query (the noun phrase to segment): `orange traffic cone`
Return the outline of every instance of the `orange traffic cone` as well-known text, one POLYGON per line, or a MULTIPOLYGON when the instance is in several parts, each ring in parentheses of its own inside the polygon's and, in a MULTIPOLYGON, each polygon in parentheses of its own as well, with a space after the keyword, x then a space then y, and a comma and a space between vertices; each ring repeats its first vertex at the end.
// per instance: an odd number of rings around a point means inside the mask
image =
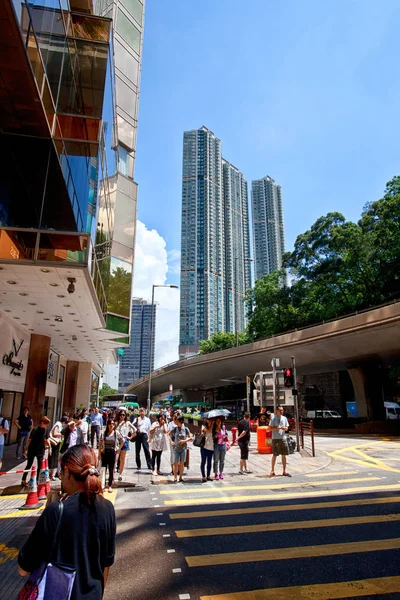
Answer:
POLYGON ((45 462, 45 466, 46 482, 46 496, 51 491, 50 478, 49 474, 48 459, 46 454, 45 462))
POLYGON ((29 510, 41 507, 44 503, 39 503, 37 488, 36 473, 36 468, 37 467, 33 466, 31 472, 31 477, 29 483, 27 496, 25 505, 19 508, 21 510, 29 510))
POLYGON ((44 500, 47 498, 46 481, 46 467, 45 458, 43 458, 41 462, 39 474, 38 487, 38 499, 40 500, 44 500))

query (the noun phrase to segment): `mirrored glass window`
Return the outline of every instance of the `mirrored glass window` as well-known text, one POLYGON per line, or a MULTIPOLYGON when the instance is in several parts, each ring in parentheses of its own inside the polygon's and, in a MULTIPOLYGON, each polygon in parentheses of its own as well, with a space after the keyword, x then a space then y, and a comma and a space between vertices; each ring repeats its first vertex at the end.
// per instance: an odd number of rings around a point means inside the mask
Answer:
POLYGON ((142 25, 143 10, 143 6, 141 2, 138 0, 123 0, 122 5, 124 6, 140 25, 142 25))
POLYGON ((116 30, 129 45, 139 54, 140 51, 141 37, 140 31, 137 28, 125 15, 121 10, 118 10, 117 19, 117 25, 116 30))

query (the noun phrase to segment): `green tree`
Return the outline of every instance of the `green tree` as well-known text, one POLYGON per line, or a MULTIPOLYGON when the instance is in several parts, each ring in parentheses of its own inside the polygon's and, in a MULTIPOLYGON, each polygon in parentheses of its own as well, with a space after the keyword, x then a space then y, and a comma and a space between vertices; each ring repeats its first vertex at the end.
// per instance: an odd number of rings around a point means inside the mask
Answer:
POLYGON ((309 230, 297 237, 293 252, 286 254, 283 259, 283 270, 256 281, 255 288, 247 294, 253 309, 249 319, 248 333, 251 339, 256 339, 340 316, 359 309, 378 305, 400 295, 400 177, 396 177, 387 184, 383 198, 366 206, 358 223, 347 222, 342 214, 333 212, 319 218, 309 230), (290 287, 286 283, 285 272, 289 275, 290 287))
POLYGON ((119 394, 119 391, 115 389, 114 389, 106 383, 103 383, 103 385, 99 392, 99 398, 100 400, 105 396, 117 394, 119 394))
MULTIPOLYGON (((236 346, 236 338, 235 334, 228 332, 217 332, 211 336, 209 340, 203 340, 199 342, 199 354, 207 354, 209 353, 227 349, 236 346)), ((247 343, 247 336, 242 333, 238 333, 238 341, 239 345, 247 343)))

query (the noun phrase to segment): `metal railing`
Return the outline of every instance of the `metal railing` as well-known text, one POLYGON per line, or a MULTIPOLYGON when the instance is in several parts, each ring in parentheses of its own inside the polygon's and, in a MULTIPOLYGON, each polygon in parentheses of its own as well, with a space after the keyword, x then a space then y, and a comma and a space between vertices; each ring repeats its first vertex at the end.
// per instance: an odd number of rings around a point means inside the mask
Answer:
POLYGON ((311 452, 312 457, 315 457, 315 450, 314 431, 314 427, 312 419, 309 423, 303 422, 305 421, 300 420, 299 427, 300 433, 300 445, 301 449, 311 452))

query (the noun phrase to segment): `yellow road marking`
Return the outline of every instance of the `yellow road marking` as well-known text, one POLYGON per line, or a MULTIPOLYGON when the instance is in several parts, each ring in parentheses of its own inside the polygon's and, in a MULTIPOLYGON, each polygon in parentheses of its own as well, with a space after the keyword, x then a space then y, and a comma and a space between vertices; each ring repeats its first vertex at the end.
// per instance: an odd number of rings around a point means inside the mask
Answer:
MULTIPOLYGON (((248 501, 250 500, 255 501, 302 497, 300 498, 313 497, 323 495, 341 495, 351 493, 378 491, 386 492, 390 490, 400 490, 400 484, 395 484, 391 485, 363 487, 345 488, 335 490, 326 490, 306 492, 300 494, 292 493, 278 493, 254 496, 224 496, 209 498, 187 499, 167 500, 163 503, 168 506, 173 505, 185 505, 208 504, 218 504, 248 501)), ((284 506, 281 510, 285 510, 284 506)))
POLYGON ((372 463, 367 461, 353 458, 349 458, 342 455, 338 455, 334 452, 332 453, 327 453, 329 457, 330 456, 339 460, 344 461, 350 462, 354 464, 358 464, 370 468, 375 468, 377 469, 378 467, 372 463))
POLYGON ((346 554, 390 550, 395 550, 400 548, 400 538, 392 538, 394 539, 374 540, 370 540, 359 542, 342 543, 318 545, 272 549, 202 555, 185 557, 187 563, 189 567, 199 567, 220 565, 278 560, 327 556, 346 554))
POLYGON ((0 544, 0 554, 2 554, 5 556, 0 556, 0 565, 5 563, 7 560, 14 559, 18 556, 19 550, 15 548, 9 548, 3 544, 0 544))
POLYGON ((394 472, 400 472, 400 470, 394 468, 387 465, 381 460, 372 457, 366 454, 360 450, 358 449, 354 449, 353 452, 365 459, 375 464, 380 468, 384 470, 388 470, 394 472))
POLYGON ((278 484, 266 485, 262 484, 256 485, 229 486, 206 488, 203 486, 200 488, 173 489, 160 491, 160 494, 167 495, 176 495, 198 493, 210 493, 210 491, 220 491, 225 493, 226 491, 261 490, 268 490, 286 488, 295 488, 321 485, 350 483, 372 481, 377 481, 381 479, 380 477, 365 477, 361 478, 338 479, 323 481, 295 483, 286 483, 286 481, 278 484))
POLYGON ((24 500, 25 494, 17 494, 13 495, 10 495, 0 496, 0 501, 5 500, 3 501, 8 500, 19 499, 24 500))
POLYGON ((224 594, 201 596, 200 600, 286 600, 289 598, 311 600, 331 600, 358 597, 372 596, 379 594, 394 594, 400 591, 400 576, 389 577, 324 584, 316 584, 301 586, 297 586, 283 587, 224 594))
POLYGON ((367 448, 371 446, 377 446, 386 443, 381 440, 376 442, 371 442, 349 446, 337 450, 332 453, 328 453, 328 455, 341 460, 346 460, 353 463, 357 464, 361 464, 370 468, 378 468, 384 470, 395 472, 400 472, 400 470, 391 467, 383 462, 372 458, 368 455, 360 451, 360 448, 367 448), (362 461, 356 459, 352 459, 347 457, 343 457, 342 454, 347 452, 348 453, 353 452, 359 455, 363 456, 364 460, 362 461))
POLYGON ((287 505, 275 505, 264 507, 259 507, 255 506, 250 508, 225 509, 209 511, 202 511, 175 513, 168 514, 170 519, 178 519, 216 517, 234 515, 239 515, 274 512, 306 510, 336 508, 351 506, 376 505, 383 504, 396 503, 400 502, 400 496, 393 496, 389 497, 356 500, 340 501, 307 503, 287 505))
POLYGON ((327 477, 331 476, 348 475, 352 475, 357 474, 360 472, 358 471, 343 471, 341 472, 333 472, 319 473, 315 473, 305 474, 305 476, 310 478, 315 477, 327 477))
POLYGON ((185 538, 206 536, 239 534, 300 529, 306 529, 326 527, 354 525, 389 522, 400 521, 400 514, 389 514, 387 515, 376 515, 327 519, 304 521, 269 523, 260 524, 258 525, 223 527, 204 528, 188 530, 180 530, 174 531, 178 538, 185 538))
POLYGON ((33 513, 44 510, 45 506, 44 505, 42 506, 37 508, 33 508, 22 512, 19 510, 4 515, 0 515, 0 519, 16 518, 27 517, 32 516, 32 512, 33 513))

